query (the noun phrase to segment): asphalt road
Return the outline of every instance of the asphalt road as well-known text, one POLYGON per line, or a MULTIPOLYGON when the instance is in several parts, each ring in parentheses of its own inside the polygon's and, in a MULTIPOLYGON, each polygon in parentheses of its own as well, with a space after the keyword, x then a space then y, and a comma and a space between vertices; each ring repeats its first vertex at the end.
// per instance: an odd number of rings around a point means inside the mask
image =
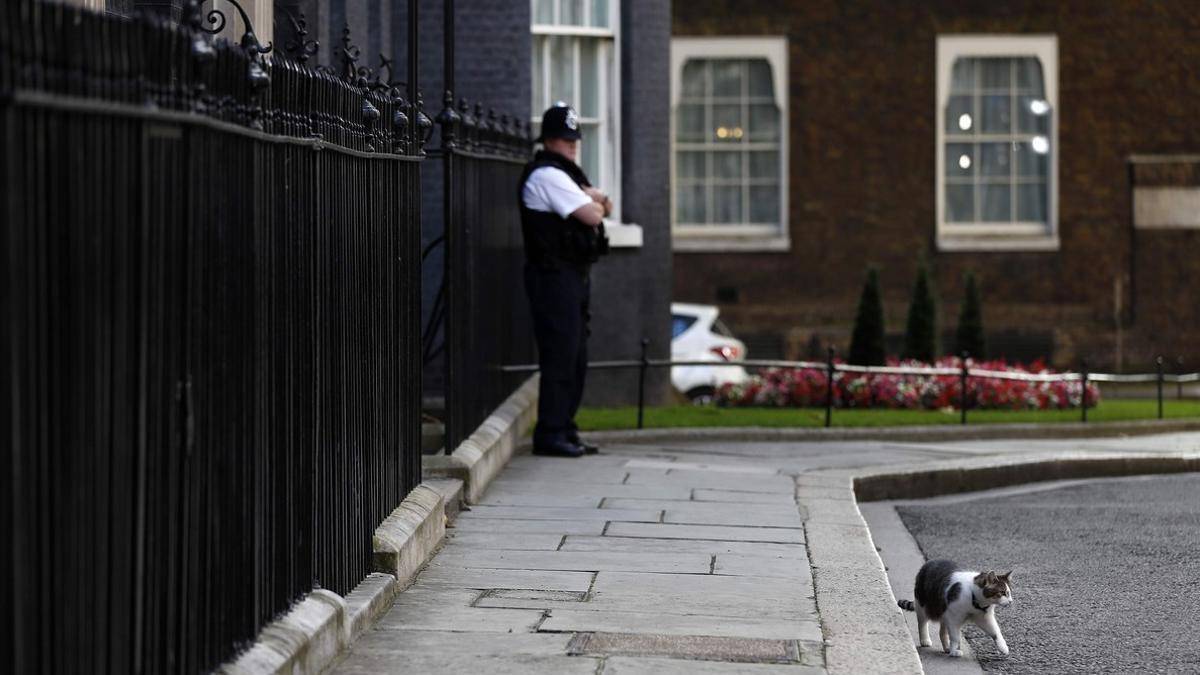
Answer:
POLYGON ((963 628, 984 670, 990 673, 1200 673, 1200 474, 1107 480, 1045 491, 934 505, 900 505, 896 509, 928 559, 944 556, 973 569, 1013 570, 1014 605, 998 610, 998 620, 1012 652, 1006 658, 996 651, 990 639, 973 626, 963 628))

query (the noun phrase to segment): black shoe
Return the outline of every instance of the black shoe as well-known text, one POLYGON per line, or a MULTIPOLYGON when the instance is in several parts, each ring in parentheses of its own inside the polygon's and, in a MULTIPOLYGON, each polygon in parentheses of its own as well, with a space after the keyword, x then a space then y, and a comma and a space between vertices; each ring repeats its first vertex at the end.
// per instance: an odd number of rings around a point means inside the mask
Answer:
POLYGON ((583 456, 585 452, 584 448, 568 441, 563 440, 550 443, 543 445, 535 445, 532 451, 533 455, 555 456, 577 458, 583 456))
POLYGON ((599 454, 599 449, 597 446, 589 444, 583 441, 579 437, 569 438, 570 442, 582 448, 586 454, 599 454))

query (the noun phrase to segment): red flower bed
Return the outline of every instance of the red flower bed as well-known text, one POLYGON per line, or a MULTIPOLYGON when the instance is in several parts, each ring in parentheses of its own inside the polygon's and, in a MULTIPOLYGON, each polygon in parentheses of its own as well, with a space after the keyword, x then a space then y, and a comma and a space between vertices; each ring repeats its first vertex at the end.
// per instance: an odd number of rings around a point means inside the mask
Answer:
MULTIPOLYGON (((833 406, 840 408, 938 409, 958 408, 961 401, 961 380, 959 375, 912 375, 839 372, 833 377, 833 406)), ((816 368, 794 369, 772 368, 763 371, 741 384, 726 384, 718 390, 717 404, 723 406, 797 407, 822 407, 826 404, 827 386, 825 370, 816 368)), ((1079 380, 1036 382, 971 376, 968 381, 968 409, 1046 410, 1078 408, 1084 398, 1082 384, 1079 380)), ((1057 374, 1038 361, 1026 366, 1008 364, 1002 360, 983 362, 968 361, 970 370, 979 370, 1046 375, 1057 374)), ((933 364, 889 358, 888 365, 894 367, 960 369, 961 363, 957 358, 946 357, 933 364)), ((1093 408, 1099 401, 1099 391, 1095 383, 1088 383, 1085 404, 1093 408)))

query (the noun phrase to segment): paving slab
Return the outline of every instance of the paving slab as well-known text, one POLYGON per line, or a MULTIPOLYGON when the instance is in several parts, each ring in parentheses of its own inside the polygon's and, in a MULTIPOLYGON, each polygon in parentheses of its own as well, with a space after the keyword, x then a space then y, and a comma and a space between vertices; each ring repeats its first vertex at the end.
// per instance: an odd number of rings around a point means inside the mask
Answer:
MULTIPOLYGON (((638 484, 591 484, 582 483, 572 484, 545 481, 507 480, 502 478, 492 483, 484 495, 483 499, 522 494, 580 496, 594 496, 598 498, 613 498, 626 497, 656 499, 691 499, 691 487, 678 481, 665 484, 642 483, 638 484)), ((648 481, 651 477, 643 474, 639 480, 648 481)), ((665 480, 666 476, 654 476, 665 480)))
POLYGON ((638 537, 569 535, 564 538, 560 551, 595 551, 649 553, 668 553, 679 554, 696 553, 712 555, 749 555, 787 558, 807 562, 807 552, 802 544, 784 544, 732 541, 642 538, 638 537))
POLYGON ((420 603, 398 604, 386 613, 375 625, 373 630, 384 632, 391 630, 426 630, 457 631, 477 633, 522 633, 534 631, 543 618, 543 613, 538 610, 482 608, 444 604, 440 601, 424 601, 420 603))
POLYGON ((699 488, 692 491, 693 500, 700 502, 723 502, 747 504, 771 504, 794 505, 794 500, 791 495, 784 493, 774 493, 752 492, 737 490, 727 490, 708 488, 699 488))
POLYGON ((740 618, 732 621, 730 617, 715 615, 672 615, 648 613, 568 610, 554 609, 538 630, 549 632, 607 632, 773 639, 819 641, 823 638, 818 621, 806 621, 754 618, 740 618))
POLYGON ((770 474, 757 474, 747 475, 700 471, 686 471, 672 472, 666 475, 653 474, 640 470, 631 471, 624 485, 633 486, 650 486, 698 488, 727 488, 733 485, 746 492, 791 493, 794 489, 794 481, 788 476, 777 475, 774 471, 770 474))
POLYGON ((804 531, 795 529, 702 525, 613 522, 604 533, 609 536, 689 539, 801 544, 805 542, 804 531))
POLYGON ((761 583, 781 583, 783 579, 788 583, 797 583, 797 578, 811 587, 811 579, 808 559, 789 556, 717 554, 714 561, 713 573, 719 575, 742 576, 765 580, 761 583), (769 582, 765 579, 773 579, 769 582))
POLYGON ((735 674, 756 675, 823 675, 828 672, 823 668, 815 666, 747 663, 658 658, 616 656, 605 659, 604 675, 731 675, 735 674))
POLYGON ((556 533, 539 534, 523 533, 496 533, 473 531, 459 531, 449 530, 445 542, 445 550, 454 550, 462 548, 469 548, 499 550, 557 550, 565 537, 556 533))
POLYGON ((596 675, 600 665, 599 658, 578 656, 464 655, 449 651, 439 654, 398 655, 394 654, 353 654, 337 668, 336 672, 351 675, 381 673, 485 673, 492 675, 596 675))
POLYGON ((726 462, 718 463, 704 463, 688 461, 671 461, 637 459, 628 461, 624 464, 625 468, 633 470, 657 469, 666 470, 673 474, 679 472, 709 472, 735 474, 777 475, 779 472, 777 468, 750 465, 745 463, 726 462))
POLYGON ((442 551, 430 564, 430 568, 454 567, 484 569, 585 571, 621 571, 706 574, 711 573, 712 561, 711 556, 699 554, 625 553, 601 552, 481 550, 472 549, 447 549, 442 551))
POLYGON ((607 525, 607 521, 598 520, 592 521, 532 520, 511 519, 480 518, 467 520, 463 519, 457 520, 452 527, 447 528, 447 532, 519 533, 532 534, 590 535, 601 535, 607 525))
POLYGON ((462 515, 461 520, 492 519, 506 519, 587 521, 661 522, 662 511, 653 509, 622 509, 566 508, 531 506, 494 506, 478 505, 471 507, 470 511, 462 515))
POLYGON ((598 508, 604 497, 592 496, 564 495, 552 495, 517 493, 505 493, 497 491, 496 493, 485 493, 484 498, 480 500, 479 505, 488 506, 525 506, 548 507, 584 508, 598 508))
POLYGON ((564 571, 485 569, 473 569, 451 566, 434 566, 430 565, 421 573, 415 587, 463 588, 483 590, 490 589, 525 589, 587 592, 593 582, 594 574, 590 572, 564 571))
POLYGON ((464 633, 460 631, 446 631, 400 629, 384 631, 368 631, 354 646, 355 652, 392 653, 398 655, 437 654, 450 652, 467 655, 528 655, 559 656, 566 653, 571 636, 567 634, 525 632, 503 633, 472 633, 470 640, 463 640, 464 633))

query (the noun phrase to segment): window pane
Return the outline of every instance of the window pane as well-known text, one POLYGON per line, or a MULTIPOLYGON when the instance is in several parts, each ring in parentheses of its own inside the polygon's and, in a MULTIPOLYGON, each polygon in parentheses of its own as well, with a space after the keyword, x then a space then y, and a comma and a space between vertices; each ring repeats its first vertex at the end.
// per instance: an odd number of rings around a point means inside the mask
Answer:
POLYGON ((599 128, 597 124, 580 124, 580 130, 582 138, 579 148, 579 164, 594 185, 601 180, 599 161, 603 149, 600 141, 599 128))
POLYGON ((952 72, 951 93, 968 93, 973 91, 975 87, 975 59, 961 58, 955 61, 952 72))
POLYGON ((1047 219, 1047 212, 1046 185, 1042 183, 1024 184, 1018 186, 1018 220, 1024 222, 1032 222, 1045 223, 1047 219))
POLYGON ((676 129, 677 140, 683 142, 701 142, 705 140, 704 106, 699 104, 681 104, 678 109, 677 130, 676 129))
POLYGON ((583 0, 560 0, 561 4, 559 24, 565 25, 580 26, 584 25, 583 8, 583 0))
POLYGON ((749 96, 754 97, 774 97, 774 89, 770 64, 764 59, 755 59, 747 62, 748 66, 748 76, 749 96))
POLYGON ((749 153, 749 170, 751 178, 761 178, 778 179, 780 171, 780 160, 779 153, 775 151, 754 151, 749 153))
POLYGON ((1049 127, 1049 105, 1040 94, 1035 95, 1023 95, 1018 97, 1017 113, 1018 125, 1018 133, 1034 133, 1047 134, 1049 127))
POLYGON ((553 6, 554 0, 533 0, 533 22, 537 24, 553 24, 553 6))
POLYGON ((990 95, 981 97, 981 133, 1012 133, 1011 97, 1007 96, 990 95))
POLYGON ((599 27, 605 28, 609 27, 609 12, 607 0, 592 0, 593 4, 592 9, 592 26, 599 27))
POLYGON ((1012 220, 1011 213, 1011 207, 1012 189, 1010 184, 1006 183, 990 184, 980 186, 981 194, 981 217, 984 222, 1008 222, 1012 220))
POLYGON ((980 145, 980 175, 991 177, 1009 177, 1011 173, 1011 166, 1012 156, 1011 143, 986 143, 980 145))
POLYGON ((1008 89, 1010 86, 1011 60, 1006 58, 985 58, 980 60, 980 89, 1008 89))
POLYGON ((707 174, 706 167, 706 153, 693 151, 682 151, 677 153, 677 171, 679 178, 684 179, 694 178, 699 179, 705 178, 707 174))
POLYGON ((741 105, 714 105, 712 109, 713 119, 712 140, 730 142, 741 140, 744 135, 744 127, 741 120, 741 105))
POLYGON ((544 98, 544 60, 543 56, 544 38, 534 35, 532 41, 532 84, 531 88, 532 96, 532 108, 533 114, 539 117, 548 106, 544 98))
POLYGON ((735 151, 712 152, 714 177, 722 179, 737 179, 742 177, 742 157, 743 153, 735 151))
POLYGON ((760 224, 779 224, 780 202, 780 192, 778 186, 750 186, 750 222, 760 224))
POLYGON ((714 215, 713 222, 725 224, 742 223, 742 188, 738 186, 718 186, 713 188, 714 206, 714 215))
POLYGON ((583 117, 602 117, 599 104, 599 90, 601 77, 600 66, 601 60, 599 54, 601 47, 600 41, 595 39, 581 39, 580 88, 581 92, 579 112, 583 117))
POLYGON ((779 124, 779 112, 774 104, 755 104, 750 106, 749 115, 749 141, 771 141, 778 140, 780 135, 779 124))
POLYGON ((946 109, 945 122, 945 131, 950 134, 963 135, 974 135, 977 131, 977 123, 973 109, 973 96, 952 96, 946 109))
POLYGON ((1018 163, 1018 176, 1029 177, 1046 178, 1048 171, 1048 154, 1035 152, 1031 143, 1019 143, 1016 152, 1018 163))
POLYGON ((574 39, 565 37, 551 37, 551 80, 550 85, 551 103, 561 101, 571 105, 577 105, 576 90, 574 78, 575 61, 574 39))
POLYGON ((682 95, 686 98, 703 98, 708 94, 706 72, 708 61, 690 60, 684 65, 682 78, 682 95))
POLYGON ((742 97, 742 85, 743 61, 729 60, 712 61, 713 87, 713 95, 719 97, 742 97))
POLYGON ((946 202, 946 218, 947 222, 969 223, 974 221, 974 197, 975 187, 970 184, 947 184, 945 188, 946 202))
POLYGON ((706 222, 706 197, 704 185, 685 184, 678 187, 677 192, 677 222, 689 224, 701 224, 706 222))
POLYGON ((945 173, 946 177, 971 178, 975 175, 975 162, 974 145, 969 143, 950 143, 946 145, 945 164, 945 173))
POLYGON ((1041 64, 1037 58, 1022 58, 1016 60, 1017 76, 1017 86, 1020 90, 1034 94, 1043 95, 1044 93, 1041 64))

